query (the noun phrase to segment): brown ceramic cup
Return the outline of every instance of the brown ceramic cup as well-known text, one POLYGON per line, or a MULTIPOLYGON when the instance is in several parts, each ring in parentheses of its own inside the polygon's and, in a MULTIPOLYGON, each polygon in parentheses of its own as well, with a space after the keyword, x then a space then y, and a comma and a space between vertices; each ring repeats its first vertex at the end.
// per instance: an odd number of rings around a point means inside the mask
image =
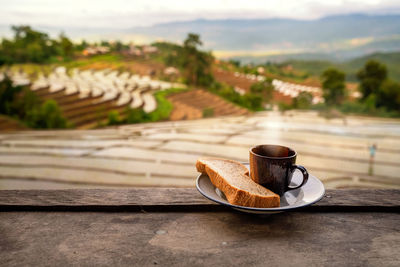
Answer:
POLYGON ((292 149, 284 146, 274 145, 258 145, 250 149, 250 175, 252 180, 281 196, 287 191, 299 188, 307 182, 308 178, 308 172, 303 166, 295 165, 297 153, 292 149), (303 180, 300 185, 293 187, 289 187, 293 175, 296 169, 299 169, 303 175, 303 180))

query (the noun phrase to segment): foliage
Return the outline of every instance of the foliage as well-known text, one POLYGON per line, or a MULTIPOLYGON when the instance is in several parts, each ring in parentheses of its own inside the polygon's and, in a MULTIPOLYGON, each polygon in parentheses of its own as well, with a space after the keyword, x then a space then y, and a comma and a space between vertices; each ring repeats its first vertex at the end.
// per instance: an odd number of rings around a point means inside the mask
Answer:
POLYGON ((99 63, 101 64, 103 63, 107 63, 112 66, 113 69, 118 68, 123 66, 122 58, 120 55, 112 54, 104 54, 102 55, 95 55, 90 57, 72 61, 68 62, 63 65, 67 67, 68 68, 75 68, 84 67, 90 65, 95 65, 99 63))
POLYGON ((210 87, 207 88, 209 91, 218 95, 231 102, 248 109, 254 111, 258 111, 263 110, 263 102, 268 102, 272 99, 273 89, 270 78, 262 82, 258 82, 252 85, 249 92, 242 95, 235 91, 233 87, 228 85, 217 82, 213 82, 210 87))
POLYGON ((387 71, 386 66, 374 60, 371 60, 366 63, 364 67, 358 71, 357 76, 360 82, 360 91, 364 100, 368 98, 370 94, 375 94, 375 95, 379 92, 381 87, 383 83, 387 77, 387 71))
MULTIPOLYGON (((346 73, 346 79, 353 82, 357 81, 357 71, 364 66, 366 62, 370 60, 374 60, 382 63, 387 66, 388 74, 388 78, 392 79, 400 83, 400 52, 391 52, 385 53, 379 52, 342 62, 325 61, 317 60, 292 60, 281 63, 287 65, 292 65, 294 69, 315 76, 320 76, 325 69, 332 67, 336 68, 346 73)), ((271 73, 277 73, 275 69, 279 69, 277 64, 273 64, 271 69, 265 68, 271 73)))
POLYGON ((14 87, 7 76, 0 84, 0 113, 13 117, 22 121, 28 126, 32 128, 50 129, 57 128, 67 128, 68 126, 66 119, 62 115, 57 103, 53 100, 47 100, 45 103, 41 104, 39 99, 36 94, 27 88, 18 87, 14 87))
POLYGON ((113 110, 108 113, 108 123, 106 124, 111 125, 116 125, 120 124, 121 118, 120 120, 120 115, 118 111, 113 110))
POLYGON ((237 68, 239 68, 241 66, 241 62, 238 60, 231 59, 230 58, 229 63, 233 65, 237 68))
POLYGON ((48 100, 42 104, 39 109, 32 110, 31 118, 26 122, 29 126, 33 128, 50 129, 63 128, 67 128, 67 121, 63 116, 56 101, 52 100, 48 100))
POLYGON ((63 32, 59 36, 59 41, 57 46, 55 47, 60 51, 57 51, 59 55, 60 55, 65 58, 63 59, 68 59, 72 57, 74 53, 74 45, 63 32))
POLYGON ((333 68, 328 68, 330 69, 325 70, 321 76, 322 80, 322 85, 323 95, 325 102, 329 105, 338 105, 344 100, 345 96, 345 74, 333 68))
POLYGON ((301 92, 297 97, 293 99, 293 108, 298 109, 309 109, 312 105, 312 101, 313 97, 311 93, 307 92, 301 92))
POLYGON ((112 112, 109 113, 108 120, 107 124, 110 125, 127 124, 149 122, 153 122, 160 121, 168 119, 173 108, 173 104, 169 102, 166 97, 170 94, 184 91, 187 89, 175 88, 162 91, 155 92, 154 96, 157 102, 157 108, 153 112, 147 113, 141 108, 137 108, 133 109, 129 107, 126 110, 126 114, 125 118, 121 118, 118 113, 112 112))
POLYGON ((287 110, 294 109, 293 105, 285 103, 286 102, 279 102, 278 105, 279 110, 282 112, 289 111, 287 110))
POLYGON ((270 102, 273 98, 274 87, 273 86, 270 79, 268 79, 264 81, 257 82, 251 85, 250 89, 251 93, 261 95, 266 102, 270 102))
POLYGON ((255 111, 259 111, 263 109, 262 104, 262 98, 261 96, 249 93, 247 93, 243 95, 243 97, 239 103, 241 105, 251 110, 255 111))
POLYGON ((301 92, 297 97, 293 98, 293 102, 289 104, 284 102, 280 102, 278 103, 278 107, 281 112, 284 112, 293 109, 310 109, 317 110, 321 111, 326 110, 329 108, 325 104, 321 104, 313 105, 312 102, 313 97, 311 93, 307 92, 301 92))
POLYGON ((55 57, 60 57, 66 59, 73 57, 74 47, 71 41, 63 34, 60 35, 58 40, 52 39, 45 33, 33 30, 30 26, 11 26, 14 33, 14 38, 10 40, 8 39, 3 39, 0 46, 0 64, 9 64, 25 62, 43 63, 51 61, 55 57))
POLYGON ((387 71, 386 66, 376 61, 370 60, 372 61, 367 62, 363 68, 359 70, 357 77, 359 78, 360 82, 360 90, 363 94, 362 103, 368 107, 368 111, 371 112, 377 110, 384 110, 389 112, 393 111, 397 113, 400 111, 400 84, 393 81, 387 79, 387 71))
POLYGON ((332 116, 332 113, 336 113, 340 112, 346 114, 355 114, 372 116, 385 117, 400 117, 400 110, 389 110, 384 107, 376 107, 376 99, 375 95, 371 94, 366 100, 360 100, 362 99, 356 101, 352 100, 346 100, 340 105, 333 108, 330 106, 328 106, 324 103, 317 104, 311 106, 311 109, 318 111, 326 117, 332 116))
POLYGON ((131 109, 133 108, 128 108, 126 113, 127 113, 125 120, 121 121, 120 120, 120 124, 125 124, 125 123, 129 124, 136 123, 147 122, 149 121, 149 117, 148 114, 143 111, 143 109, 139 108, 131 109))
POLYGON ((0 113, 2 114, 11 115, 13 112, 13 102, 16 97, 16 96, 22 89, 22 87, 14 87, 11 80, 8 76, 4 76, 6 77, 0 83, 0 113))
POLYGON ((366 101, 348 101, 344 102, 341 106, 338 107, 341 112, 351 114, 363 114, 372 116, 387 117, 400 117, 400 112, 397 110, 387 110, 387 109, 383 107, 379 107, 377 108, 375 104, 375 97, 374 95, 370 95, 367 99, 366 101))
POLYGON ((377 96, 377 103, 376 103, 378 107, 385 107, 390 110, 395 110, 400 111, 400 84, 390 80, 386 80, 382 85, 380 90, 378 91, 377 96))
POLYGON ((183 58, 177 55, 182 55, 183 53, 183 47, 179 45, 173 43, 165 42, 157 42, 152 44, 154 46, 158 48, 161 53, 160 54, 161 56, 160 61, 164 63, 165 65, 170 66, 174 66, 180 69, 183 64, 183 58))
POLYGON ((89 44, 84 40, 82 40, 81 43, 76 45, 75 48, 76 50, 81 51, 82 51, 88 47, 89 47, 89 44))
POLYGON ((145 113, 142 108, 134 109, 129 108, 127 112, 126 123, 154 122, 157 121, 164 120, 168 119, 173 107, 172 105, 166 98, 167 95, 175 92, 182 91, 182 89, 169 89, 171 90, 160 91, 155 93, 154 96, 157 102, 157 107, 155 111, 149 113, 145 113))
POLYGON ((177 88, 175 89, 171 89, 163 91, 159 91, 154 94, 154 96, 157 102, 157 108, 154 112, 149 113, 150 121, 154 121, 167 120, 169 117, 173 109, 173 104, 169 101, 168 101, 166 97, 170 94, 185 91, 185 89, 177 88))
POLYGON ((25 121, 29 120, 32 112, 40 106, 40 102, 38 97, 32 91, 27 88, 19 86, 13 86, 11 80, 6 76, 0 84, 0 113, 25 121))
POLYGON ((234 103, 238 105, 254 111, 258 111, 263 110, 262 103, 263 100, 261 96, 251 93, 247 93, 242 96, 233 89, 233 87, 221 84, 222 83, 214 82, 208 89, 207 87, 208 90, 228 100, 229 101, 234 103))
POLYGON ((13 104, 13 109, 11 114, 10 115, 20 119, 20 120, 25 121, 27 122, 31 120, 32 114, 33 114, 35 110, 39 109, 41 102, 39 98, 34 92, 29 89, 25 87, 19 95, 14 99, 13 104))
MULTIPOLYGON (((129 47, 125 45, 120 41, 116 41, 111 47, 112 51, 120 52, 123 51, 123 50, 128 48, 129 47)), ((108 45, 109 47, 111 46, 109 45, 108 45)))
POLYGON ((214 108, 208 107, 206 108, 204 108, 202 112, 202 117, 204 118, 213 117, 214 115, 214 108))
POLYGON ((214 59, 211 53, 200 51, 198 47, 202 45, 199 35, 191 33, 190 32, 184 41, 184 45, 180 46, 168 43, 155 43, 154 45, 166 54, 164 58, 164 63, 169 66, 173 66, 179 68, 183 74, 187 84, 198 86, 210 86, 214 81, 211 68, 214 59))
POLYGON ((213 82, 213 78, 211 72, 211 66, 213 59, 211 53, 200 52, 197 47, 202 45, 199 35, 191 33, 190 32, 185 40, 182 53, 184 74, 187 82, 189 84, 204 86, 208 86, 213 82))

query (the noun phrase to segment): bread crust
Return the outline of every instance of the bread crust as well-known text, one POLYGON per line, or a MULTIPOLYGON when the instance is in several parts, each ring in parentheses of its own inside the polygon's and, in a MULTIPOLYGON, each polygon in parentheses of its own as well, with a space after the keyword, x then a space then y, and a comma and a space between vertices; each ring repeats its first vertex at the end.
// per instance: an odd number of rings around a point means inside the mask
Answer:
POLYGON ((244 165, 232 160, 213 158, 201 158, 197 160, 196 165, 197 170, 200 172, 208 175, 213 185, 215 186, 224 193, 229 203, 234 205, 252 207, 263 208, 280 207, 280 196, 256 183, 250 179, 248 169, 244 165), (207 165, 207 161, 212 161, 217 160, 226 162, 231 164, 235 164, 237 168, 239 168, 241 176, 243 176, 243 179, 248 179, 258 187, 262 188, 261 190, 265 191, 267 195, 262 195, 255 193, 249 192, 236 187, 237 186, 232 185, 221 175, 208 164, 207 165))

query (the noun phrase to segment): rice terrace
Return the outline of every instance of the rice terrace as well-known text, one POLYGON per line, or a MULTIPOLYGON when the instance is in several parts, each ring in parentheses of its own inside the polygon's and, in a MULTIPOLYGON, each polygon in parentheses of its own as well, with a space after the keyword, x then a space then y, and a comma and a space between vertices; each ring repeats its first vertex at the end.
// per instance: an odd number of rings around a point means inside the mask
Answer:
POLYGON ((0 0, 0 266, 305 266, 400 266, 400 2, 391 0, 344 0, 229 1, 127 0, 98 1, 0 0))
POLYGON ((28 27, 14 27, 14 39, 3 43, 3 51, 9 45, 9 56, 4 53, 0 74, 2 98, 2 114, 0 118, 0 188, 58 188, 146 186, 193 186, 196 175, 193 163, 199 156, 227 157, 244 162, 248 161, 247 149, 256 143, 278 143, 298 148, 299 156, 298 161, 308 166, 312 173, 319 176, 327 188, 396 188, 400 186, 399 167, 397 163, 400 158, 400 125, 397 99, 392 97, 399 85, 388 78, 385 66, 377 61, 366 61, 365 66, 359 69, 358 81, 346 78, 343 72, 330 67, 319 77, 289 63, 241 64, 238 60, 216 58, 211 52, 201 50, 202 42, 199 35, 188 34, 182 45, 168 42, 156 42, 144 45, 111 41, 73 43, 64 35, 58 40, 28 27), (17 47, 29 37, 39 43, 51 43, 54 48, 39 54, 23 54, 17 47), (364 75, 373 67, 385 75, 377 78, 384 93, 371 93, 364 75), (369 151, 372 145, 377 147, 376 157, 371 161, 369 151))

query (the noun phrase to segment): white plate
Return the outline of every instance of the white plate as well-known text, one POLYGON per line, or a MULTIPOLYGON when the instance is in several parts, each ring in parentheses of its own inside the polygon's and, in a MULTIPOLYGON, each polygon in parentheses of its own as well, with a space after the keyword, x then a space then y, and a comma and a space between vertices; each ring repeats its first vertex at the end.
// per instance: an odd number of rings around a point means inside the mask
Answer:
MULTIPOLYGON (((271 214, 304 207, 318 202, 325 194, 325 189, 321 181, 310 173, 307 183, 298 189, 286 192, 280 199, 280 207, 272 208, 257 208, 234 205, 230 204, 226 199, 223 193, 212 184, 207 174, 200 174, 196 181, 196 187, 201 194, 207 198, 217 203, 228 206, 232 208, 243 212, 259 214, 271 214)), ((301 182, 302 174, 296 171, 293 176, 291 186, 296 186, 301 182)), ((249 168, 248 164, 244 165, 249 168)))

